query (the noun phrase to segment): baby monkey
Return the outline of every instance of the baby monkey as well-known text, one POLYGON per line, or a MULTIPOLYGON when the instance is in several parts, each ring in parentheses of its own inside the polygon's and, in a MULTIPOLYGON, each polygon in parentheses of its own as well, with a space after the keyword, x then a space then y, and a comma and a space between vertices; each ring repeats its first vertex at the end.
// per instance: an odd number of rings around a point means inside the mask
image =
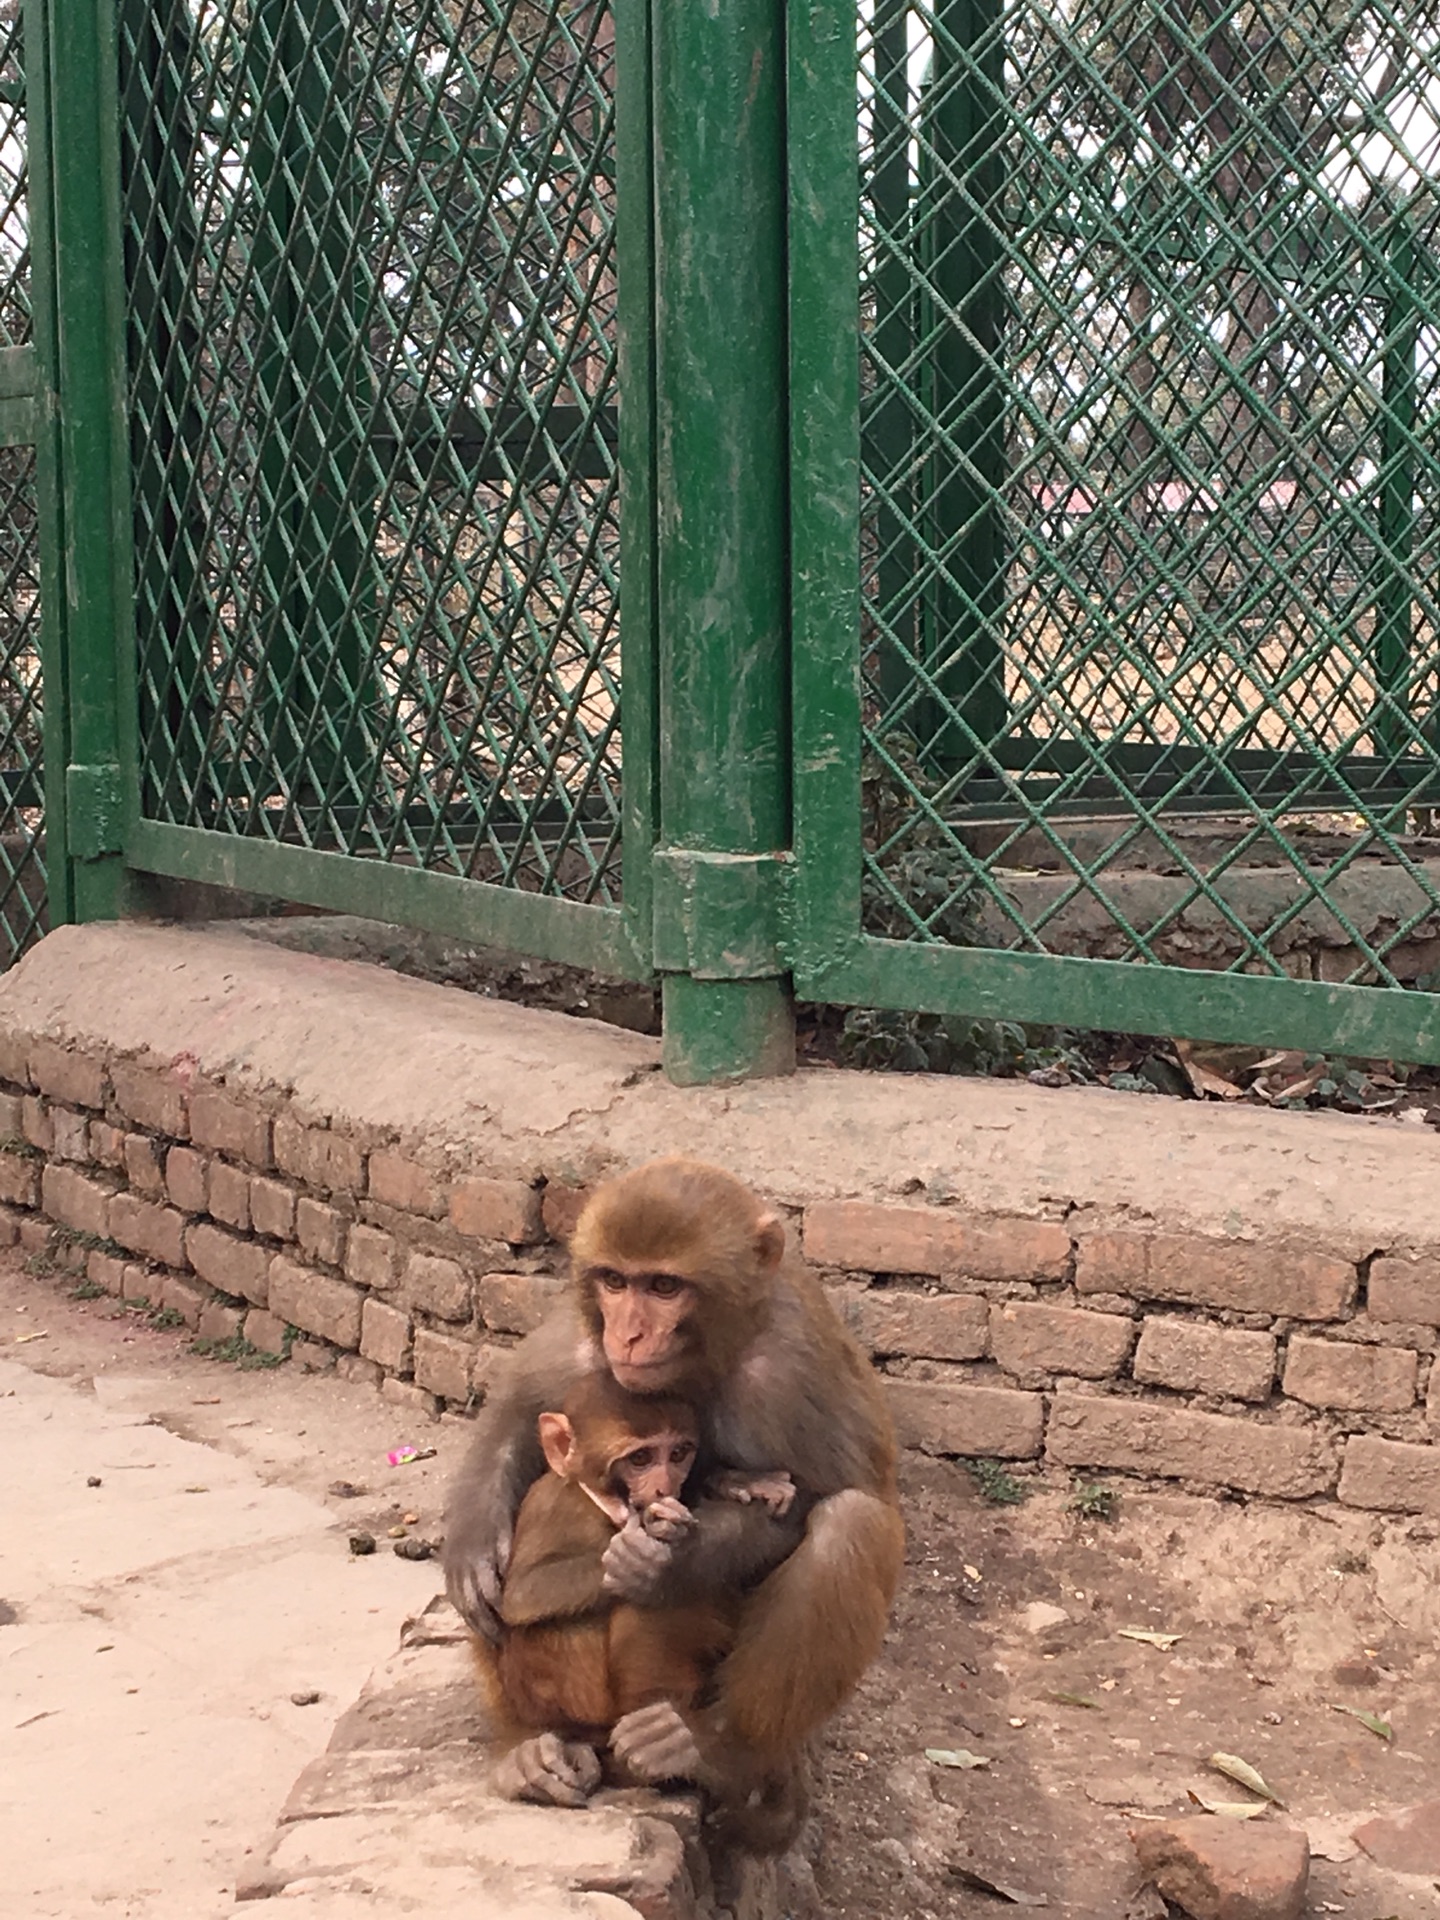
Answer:
MULTIPOLYGON (((605 1554, 618 1531, 640 1532, 672 1553, 680 1551, 695 1519, 682 1497, 696 1464, 700 1426, 694 1408, 683 1400, 630 1394, 603 1371, 582 1378, 559 1410, 539 1414, 539 1438, 549 1471, 532 1485, 520 1506, 500 1610, 504 1631, 493 1669, 514 1744, 496 1768, 495 1787, 508 1796, 577 1807, 607 1778, 620 1785, 631 1781, 613 1752, 600 1761, 611 1731, 626 1715, 664 1699, 685 1710, 701 1702, 715 1669, 732 1645, 743 1596, 740 1590, 706 1594, 676 1605, 642 1607, 613 1599, 606 1584, 605 1554)), ((788 1472, 720 1474, 704 1488, 715 1497, 764 1504, 777 1517, 787 1512, 795 1493, 788 1472)))

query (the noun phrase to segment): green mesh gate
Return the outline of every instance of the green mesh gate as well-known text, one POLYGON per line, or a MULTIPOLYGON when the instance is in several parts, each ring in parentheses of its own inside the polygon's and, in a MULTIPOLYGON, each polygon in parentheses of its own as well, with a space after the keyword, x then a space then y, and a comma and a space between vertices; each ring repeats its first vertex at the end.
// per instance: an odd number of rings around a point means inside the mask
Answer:
MULTIPOLYGON (((118 35, 137 630, 132 865, 490 937, 627 973, 638 964, 622 915, 617 482, 614 35, 608 6, 522 0, 121 0, 118 35)), ((643 726, 630 741, 632 779, 646 752, 643 726)))
POLYGON ((1440 1025, 1429 1003, 1379 989, 1440 983, 1440 840, 1425 837, 1440 799, 1437 571, 1440 535, 1440 27, 1419 0, 1384 9, 1361 0, 1152 0, 1116 7, 1083 0, 864 0, 853 23, 792 14, 792 323, 798 841, 815 851, 800 873, 801 990, 870 1003, 1436 1057, 1440 1025), (864 739, 863 780, 833 750, 858 728, 864 739))
POLYGON ((0 968, 9 964, 44 930, 47 903, 44 853, 42 676, 40 650, 40 537, 36 477, 30 220, 27 199, 27 119, 21 18, 14 7, 0 13, 0 968))

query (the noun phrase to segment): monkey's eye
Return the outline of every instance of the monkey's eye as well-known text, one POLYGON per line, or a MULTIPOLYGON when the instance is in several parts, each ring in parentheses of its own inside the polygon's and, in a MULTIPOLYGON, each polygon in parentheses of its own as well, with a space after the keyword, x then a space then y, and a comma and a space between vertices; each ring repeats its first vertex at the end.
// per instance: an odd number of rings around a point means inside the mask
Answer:
POLYGON ((645 1447, 637 1449, 624 1456, 620 1464, 633 1471, 642 1471, 653 1464, 654 1448, 645 1447))
POLYGON ((685 1288, 686 1282, 678 1276, 663 1274, 657 1274, 649 1277, 647 1284, 648 1291, 657 1297, 666 1299, 677 1297, 685 1288))
POLYGON ((686 1463, 693 1459, 697 1450, 694 1442, 684 1442, 676 1445, 672 1452, 671 1457, 672 1464, 678 1465, 686 1463))
POLYGON ((595 1269, 589 1276, 593 1284, 604 1291, 612 1293, 624 1291, 627 1285, 625 1277, 616 1272, 606 1269, 595 1269))

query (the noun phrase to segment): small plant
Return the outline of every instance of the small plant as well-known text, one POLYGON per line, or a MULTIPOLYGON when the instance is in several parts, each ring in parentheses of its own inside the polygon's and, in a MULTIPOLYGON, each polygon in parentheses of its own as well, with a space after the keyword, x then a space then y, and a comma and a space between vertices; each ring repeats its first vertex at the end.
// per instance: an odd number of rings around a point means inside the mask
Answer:
POLYGON ((174 1308, 161 1305, 151 1307, 145 1316, 153 1328, 160 1331, 177 1329, 185 1325, 184 1315, 174 1308))
POLYGON ((43 1157, 40 1150, 33 1143, 21 1136, 12 1134, 0 1137, 0 1152, 16 1157, 28 1159, 39 1159, 43 1157))
POLYGON ((1069 1504, 1070 1510, 1083 1520, 1109 1521, 1115 1519, 1120 1497, 1115 1489, 1100 1482, 1079 1481, 1075 1484, 1069 1504))
POLYGON ((235 1365, 241 1370, 257 1370, 281 1366, 286 1355, 265 1352, 255 1347, 238 1332, 223 1339, 197 1339, 191 1343, 191 1351, 197 1356, 235 1365))
POLYGON ((57 1263, 49 1250, 38 1250, 28 1256, 25 1262, 25 1271, 33 1277, 42 1278, 53 1276, 57 1270, 57 1263))
POLYGON ((89 1301, 104 1297, 107 1289, 90 1279, 82 1279, 70 1291, 70 1298, 77 1301, 89 1301))
POLYGON ((1028 1499, 1031 1489, 1013 1475, 997 1461, 989 1459, 973 1459, 965 1463, 975 1482, 981 1498, 988 1504, 1000 1506, 1021 1504, 1028 1499))

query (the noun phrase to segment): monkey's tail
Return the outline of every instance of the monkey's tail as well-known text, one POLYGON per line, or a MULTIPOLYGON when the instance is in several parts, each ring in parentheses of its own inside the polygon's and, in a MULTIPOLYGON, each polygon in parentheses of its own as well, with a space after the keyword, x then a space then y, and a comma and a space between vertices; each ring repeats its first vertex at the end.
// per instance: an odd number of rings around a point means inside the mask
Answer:
POLYGON ((783 1761, 796 1754, 811 1734, 841 1706, 879 1650, 904 1559, 904 1528, 895 1506, 859 1489, 847 1489, 820 1502, 811 1514, 805 1538, 790 1557, 763 1582, 747 1604, 735 1648, 718 1671, 719 1714, 726 1728, 760 1756, 783 1761))

